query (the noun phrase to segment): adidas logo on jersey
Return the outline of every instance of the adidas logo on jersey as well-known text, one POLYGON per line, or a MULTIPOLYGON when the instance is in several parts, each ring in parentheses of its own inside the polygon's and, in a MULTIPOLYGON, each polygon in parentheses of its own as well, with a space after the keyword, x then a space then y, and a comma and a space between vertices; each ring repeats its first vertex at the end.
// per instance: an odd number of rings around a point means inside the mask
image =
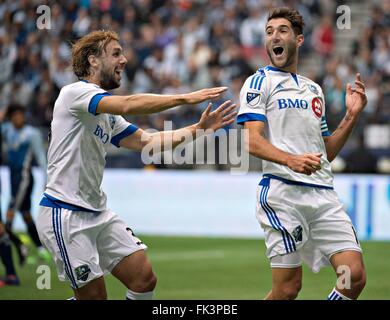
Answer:
POLYGON ((280 83, 276 86, 275 90, 280 90, 285 88, 280 84, 280 83))

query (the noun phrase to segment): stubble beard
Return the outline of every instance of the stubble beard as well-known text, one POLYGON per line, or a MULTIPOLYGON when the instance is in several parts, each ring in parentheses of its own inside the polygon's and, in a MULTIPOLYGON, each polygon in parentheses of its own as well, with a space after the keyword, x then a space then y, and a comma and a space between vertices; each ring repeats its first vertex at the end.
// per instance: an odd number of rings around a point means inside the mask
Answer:
POLYGON ((107 69, 102 69, 100 75, 100 85, 102 89, 109 90, 115 89, 119 87, 120 87, 120 79, 118 82, 115 78, 115 73, 114 73, 107 69))
POLYGON ((295 62, 294 60, 297 49, 295 45, 295 43, 287 43, 286 49, 287 51, 287 59, 285 60, 286 62, 282 65, 279 64, 280 62, 275 61, 273 57, 273 53, 272 49, 267 47, 267 52, 270 59, 273 65, 278 68, 282 69, 290 67, 295 62))

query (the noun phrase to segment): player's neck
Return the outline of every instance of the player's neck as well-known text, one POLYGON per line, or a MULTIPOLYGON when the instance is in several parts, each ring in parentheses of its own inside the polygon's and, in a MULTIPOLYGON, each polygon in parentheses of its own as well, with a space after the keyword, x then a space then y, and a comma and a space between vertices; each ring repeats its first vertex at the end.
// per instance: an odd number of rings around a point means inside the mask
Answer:
POLYGON ((20 131, 22 128, 23 130, 24 124, 20 125, 18 125, 12 124, 15 129, 15 130, 20 131))
POLYGON ((92 83, 98 85, 100 88, 100 82, 98 78, 92 75, 90 76, 85 77, 79 80, 83 80, 89 82, 87 83, 92 83))
POLYGON ((296 74, 297 72, 297 66, 296 64, 292 64, 292 65, 281 68, 280 68, 276 66, 271 63, 271 66, 286 72, 292 73, 296 74))

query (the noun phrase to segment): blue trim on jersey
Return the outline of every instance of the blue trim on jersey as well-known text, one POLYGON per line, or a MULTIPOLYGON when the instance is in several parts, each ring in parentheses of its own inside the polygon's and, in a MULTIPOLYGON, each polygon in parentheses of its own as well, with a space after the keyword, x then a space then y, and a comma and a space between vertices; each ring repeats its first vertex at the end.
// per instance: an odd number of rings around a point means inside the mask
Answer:
POLYGON ((265 76, 266 75, 264 71, 264 68, 260 68, 256 71, 259 72, 261 76, 265 76))
POLYGON ((331 136, 331 132, 328 130, 329 131, 322 132, 322 135, 323 137, 326 136, 324 137, 331 136))
POLYGON ((64 202, 53 197, 45 193, 44 192, 44 196, 41 200, 39 204, 41 206, 55 208, 61 208, 73 211, 79 211, 97 213, 101 211, 95 211, 78 206, 64 202))
POLYGON ((295 73, 293 73, 280 69, 276 67, 270 66, 265 67, 266 70, 277 71, 279 72, 290 73, 293 78, 299 87, 299 84, 297 76, 295 73))
POLYGON ((257 89, 258 88, 258 84, 261 78, 262 78, 259 74, 257 77, 256 75, 256 80, 255 80, 254 85, 255 86, 251 87, 257 89))
POLYGON ((57 208, 53 208, 52 211, 52 221, 53 229, 57 244, 59 248, 62 259, 64 264, 64 268, 73 288, 76 289, 78 288, 77 284, 73 275, 71 267, 64 243, 62 237, 62 233, 60 225, 61 225, 61 219, 58 212, 58 211, 62 209, 57 208))
POLYGON ((252 113, 246 113, 244 114, 238 115, 237 120, 237 124, 242 124, 249 121, 261 121, 266 123, 267 122, 267 118, 266 116, 262 114, 252 113))
POLYGON ((132 134, 139 129, 138 128, 136 125, 130 124, 126 129, 111 138, 111 143, 117 147, 119 148, 120 147, 119 144, 120 140, 132 134))
POLYGON ((255 87, 254 86, 254 82, 256 77, 258 77, 258 75, 254 75, 251 80, 250 87, 251 88, 255 87))
POLYGON ((88 112, 92 113, 93 115, 97 115, 96 112, 96 111, 98 104, 102 98, 106 96, 110 96, 111 94, 107 92, 103 92, 105 93, 99 93, 93 96, 90 101, 89 104, 88 108, 88 112))
POLYGON ((260 90, 261 86, 262 83, 265 77, 265 76, 260 75, 256 74, 252 77, 250 84, 250 89, 253 89, 260 90))
POLYGON ((84 79, 80 79, 79 81, 87 83, 90 83, 88 81, 84 79))
POLYGON ((264 174, 263 177, 274 179, 281 181, 289 185, 294 185, 303 186, 320 188, 325 189, 329 189, 333 190, 335 188, 328 186, 318 185, 304 182, 298 181, 289 180, 272 174, 264 174))
POLYGON ((276 214, 273 208, 268 204, 267 200, 268 192, 270 188, 270 178, 263 178, 260 184, 262 188, 260 196, 260 203, 263 209, 266 213, 269 220, 273 228, 281 232, 286 251, 288 253, 296 251, 295 243, 292 237, 286 229, 281 223, 276 214))
POLYGON ((265 78, 265 76, 261 77, 259 85, 257 86, 257 90, 260 90, 261 88, 262 83, 265 78))
POLYGON ((299 88, 299 84, 298 80, 297 75, 293 73, 291 73, 291 75, 297 84, 299 88))
POLYGON ((277 71, 286 73, 290 73, 287 71, 285 71, 276 67, 270 66, 266 66, 265 68, 266 70, 277 71))

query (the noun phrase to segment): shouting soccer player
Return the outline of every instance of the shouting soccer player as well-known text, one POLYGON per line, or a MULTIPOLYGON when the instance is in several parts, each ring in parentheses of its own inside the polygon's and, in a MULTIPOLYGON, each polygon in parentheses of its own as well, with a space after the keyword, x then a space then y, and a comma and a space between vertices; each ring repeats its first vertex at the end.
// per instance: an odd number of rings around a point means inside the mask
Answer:
POLYGON ((61 91, 55 103, 51 128, 51 139, 48 152, 47 186, 42 200, 38 220, 38 231, 43 243, 50 251, 55 261, 60 280, 68 280, 74 290, 76 299, 107 299, 103 275, 110 272, 128 288, 127 299, 151 299, 157 281, 143 249, 147 247, 118 216, 106 207, 106 196, 101 187, 106 151, 109 144, 140 151, 144 146, 150 143, 165 146, 164 142, 170 140, 168 144, 173 147, 182 142, 185 134, 195 135, 197 129, 217 129, 234 122, 235 105, 227 101, 212 113, 210 104, 202 115, 199 123, 174 131, 149 134, 125 120, 121 115, 130 115, 156 113, 181 104, 195 104, 218 97, 225 91, 225 87, 205 89, 182 95, 166 95, 140 94, 125 96, 112 95, 106 91, 119 87, 122 73, 127 61, 122 51, 117 33, 107 31, 95 31, 85 36, 75 43, 72 49, 72 67, 80 81, 66 86, 61 91))
POLYGON ((297 74, 298 50, 304 41, 303 30, 304 23, 302 17, 296 10, 289 8, 276 8, 269 14, 265 29, 266 35, 266 48, 271 64, 260 69, 246 80, 240 94, 240 108, 237 122, 248 130, 249 153, 263 160, 263 178, 259 184, 257 195, 257 217, 265 233, 266 251, 272 270, 272 289, 265 299, 295 299, 301 289, 302 277, 302 260, 316 273, 321 267, 331 264, 338 275, 351 275, 342 285, 336 286, 328 296, 328 300, 356 299, 365 286, 365 271, 359 242, 352 224, 333 188, 333 178, 330 163, 337 155, 349 136, 367 102, 364 85, 358 73, 355 80, 356 88, 347 83, 346 94, 346 115, 332 135, 328 130, 325 115, 325 105, 324 96, 319 85, 309 79, 297 74))

